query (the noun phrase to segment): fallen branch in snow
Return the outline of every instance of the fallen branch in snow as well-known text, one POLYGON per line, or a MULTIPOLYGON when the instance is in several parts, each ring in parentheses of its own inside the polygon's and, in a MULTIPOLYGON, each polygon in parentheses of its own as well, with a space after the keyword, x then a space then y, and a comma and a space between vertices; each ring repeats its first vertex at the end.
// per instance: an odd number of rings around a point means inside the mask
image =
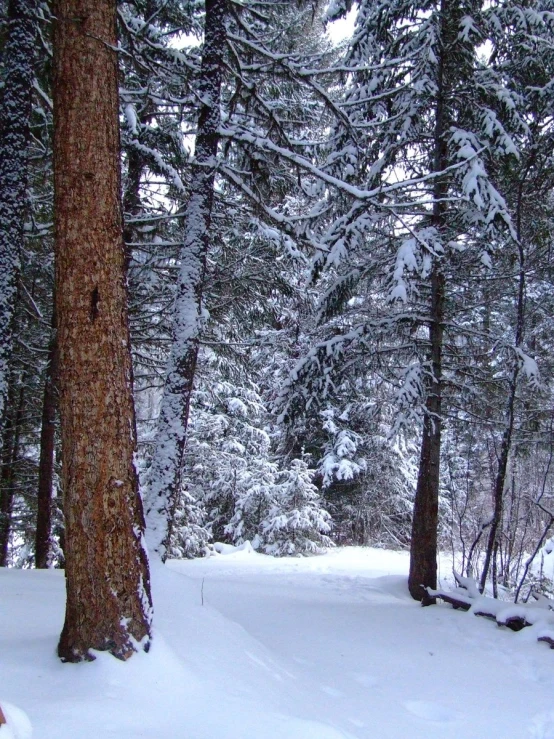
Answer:
POLYGON ((554 636, 544 635, 539 637, 538 636, 538 641, 545 642, 549 644, 551 649, 554 649, 554 636))
POLYGON ((467 598, 464 594, 460 597, 452 593, 444 593, 441 591, 434 591, 428 588, 429 595, 440 598, 443 601, 451 604, 455 610, 461 609, 467 611, 470 609, 472 604, 470 599, 465 599, 467 598))
POLYGON ((514 631, 519 631, 526 627, 534 627, 537 632, 537 640, 548 643, 554 650, 554 604, 543 596, 532 594, 535 602, 527 605, 509 603, 486 597, 480 593, 474 580, 453 573, 458 587, 456 591, 452 592, 427 588, 429 596, 440 599, 452 605, 456 609, 467 611, 477 616, 482 616, 496 621, 499 626, 505 626, 514 631))
POLYGON ((6 725, 7 723, 5 716, 2 710, 1 706, 0 705, 0 726, 2 725, 6 725))

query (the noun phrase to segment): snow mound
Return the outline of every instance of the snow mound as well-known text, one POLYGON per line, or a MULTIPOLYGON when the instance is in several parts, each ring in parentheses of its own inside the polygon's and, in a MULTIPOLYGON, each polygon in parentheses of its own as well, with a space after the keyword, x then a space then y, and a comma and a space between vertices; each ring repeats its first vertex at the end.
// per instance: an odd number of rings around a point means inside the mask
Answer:
POLYGON ((543 712, 534 716, 529 727, 529 737, 532 739, 554 739, 554 712, 543 712))
POLYGON ((214 543, 213 547, 216 553, 224 555, 233 554, 239 552, 243 552, 247 554, 256 553, 250 541, 247 540, 242 544, 238 546, 234 546, 226 543, 218 542, 214 543))
POLYGON ((31 739, 33 732, 31 723, 25 712, 16 706, 1 699, 0 704, 7 723, 0 726, 0 739, 31 739))

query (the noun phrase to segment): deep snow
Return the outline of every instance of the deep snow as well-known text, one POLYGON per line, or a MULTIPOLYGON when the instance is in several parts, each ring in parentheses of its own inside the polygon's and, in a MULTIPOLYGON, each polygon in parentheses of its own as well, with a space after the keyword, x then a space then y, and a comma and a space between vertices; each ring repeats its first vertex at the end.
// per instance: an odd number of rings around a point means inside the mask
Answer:
MULTIPOLYGON (((21 571, 0 569, 0 704, 10 703, 24 710, 32 722, 35 739, 96 739, 100 737, 166 739, 405 739, 429 737, 479 739, 484 737, 554 739, 554 654, 527 629, 515 634, 487 620, 443 606, 423 608, 409 598, 406 584, 407 554, 373 549, 345 548, 314 558, 274 559, 245 549, 195 561, 177 561, 154 567, 155 639, 151 654, 139 654, 124 664, 102 653, 90 664, 61 665, 54 654, 63 619, 64 574, 58 571, 21 571)), ((443 559, 440 566, 445 573, 449 564, 443 559)))

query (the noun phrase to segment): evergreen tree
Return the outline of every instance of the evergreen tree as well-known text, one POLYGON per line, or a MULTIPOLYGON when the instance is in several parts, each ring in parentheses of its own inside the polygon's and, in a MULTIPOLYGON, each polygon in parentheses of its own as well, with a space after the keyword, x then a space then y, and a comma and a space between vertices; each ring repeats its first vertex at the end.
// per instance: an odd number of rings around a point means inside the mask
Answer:
POLYGON ((498 81, 476 51, 486 37, 480 5, 460 2, 393 3, 361 3, 350 48, 340 68, 351 75, 340 104, 343 115, 332 129, 326 171, 335 191, 320 223, 322 245, 314 260, 314 276, 323 274, 324 292, 319 313, 318 340, 308 354, 299 361, 281 398, 282 416, 286 419, 334 395, 343 382, 364 384, 372 371, 389 387, 389 402, 398 408, 392 429, 422 424, 422 437, 413 523, 410 590, 419 600, 426 595, 422 585, 434 587, 436 580, 437 522, 440 482, 440 448, 445 386, 452 389, 463 370, 456 348, 474 328, 457 318, 469 293, 460 287, 472 272, 479 276, 490 260, 487 250, 494 233, 514 232, 508 209, 493 180, 497 162, 515 155, 515 147, 507 130, 514 119, 510 95, 499 105, 498 81))
POLYGON ((158 434, 151 468, 147 498, 147 514, 151 546, 164 560, 172 529, 174 516, 182 485, 183 462, 191 398, 199 348, 199 333, 203 316, 202 299, 212 216, 217 151, 219 140, 220 101, 223 54, 225 42, 226 0, 207 0, 203 54, 199 95, 201 102, 195 146, 195 160, 191 175, 191 190, 186 212, 185 237, 181 253, 181 264, 175 299, 172 343, 160 413, 158 434))
POLYGON ((34 56, 37 27, 38 0, 11 0, 8 4, 8 38, 3 52, 4 82, 0 99, 0 330, 0 444, 6 420, 6 407, 9 389, 9 365, 13 342, 14 317, 18 290, 17 286, 22 252, 26 206, 26 192, 28 177, 27 158, 30 130, 31 104, 34 76, 34 56))
POLYGON ((314 471, 309 469, 305 459, 295 459, 288 470, 282 472, 272 504, 260 526, 264 541, 263 547, 266 552, 277 556, 288 555, 314 554, 319 553, 332 544, 331 540, 327 535, 331 530, 331 516, 321 507, 319 493, 312 481, 314 471))
MULTIPOLYGON (((291 142, 293 133, 305 125, 296 88, 293 108, 284 106, 279 100, 279 92, 284 88, 275 86, 272 77, 274 64, 283 70, 290 86, 295 76, 286 65, 288 54, 279 54, 273 50, 281 35, 276 38, 269 21, 248 5, 226 7, 224 2, 206 5, 205 38, 198 90, 202 102, 196 135, 196 148, 180 258, 180 275, 176 290, 171 350, 165 382, 155 449, 148 481, 147 504, 151 546, 165 556, 164 541, 171 536, 172 521, 182 486, 183 464, 191 399, 200 343, 200 333, 208 313, 203 309, 208 257, 213 247, 215 231, 212 225, 217 199, 214 191, 216 167, 227 182, 220 187, 221 198, 226 204, 231 199, 246 228, 252 230, 253 224, 266 241, 277 241, 293 254, 298 251, 291 236, 296 236, 295 219, 282 217, 272 207, 272 188, 278 186, 283 197, 295 179, 278 158, 269 160, 266 153, 258 149, 249 131, 255 131, 254 140, 262 128, 267 128, 271 135, 291 148, 305 146, 291 142), (234 79, 222 80, 223 63, 229 57, 234 79), (225 128, 218 126, 220 109, 225 101, 225 128), (217 159, 220 136, 225 139, 222 156, 217 159), (278 223, 280 232, 268 226, 267 221, 278 223), (261 59, 261 65, 251 63, 256 58, 261 59), (259 207, 266 218, 260 218, 259 207)), ((291 13, 268 6, 271 16, 284 23, 290 22, 291 13)), ((220 234, 227 242, 237 238, 236 221, 231 236, 220 234)), ((218 217, 230 221, 227 214, 218 217)))

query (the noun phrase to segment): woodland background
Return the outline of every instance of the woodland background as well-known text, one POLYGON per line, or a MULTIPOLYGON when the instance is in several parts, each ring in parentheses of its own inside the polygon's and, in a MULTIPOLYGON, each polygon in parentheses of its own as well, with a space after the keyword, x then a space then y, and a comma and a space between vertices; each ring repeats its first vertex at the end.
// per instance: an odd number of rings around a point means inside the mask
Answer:
MULTIPOLYGON (((537 566, 554 524, 552 356, 553 343, 554 5, 550 0, 519 2, 361 0, 352 37, 337 47, 325 33, 325 24, 351 11, 350 3, 227 2, 219 48, 204 45, 205 5, 186 0, 119 2, 120 126, 124 234, 139 446, 138 464, 144 486, 156 484, 155 456, 160 402, 181 320, 194 346, 186 448, 172 507, 168 557, 201 557, 212 542, 250 543, 261 552, 278 555, 315 553, 335 543, 404 548, 410 545, 415 492, 434 484, 438 502, 438 546, 461 554, 464 574, 491 580, 493 588, 526 593, 530 586, 552 592, 537 566), (187 272, 194 221, 195 172, 211 169, 210 230, 200 234, 202 270, 187 272), (220 116, 203 160, 198 145, 206 108, 220 116), (180 301, 188 289, 198 310, 193 319, 180 301), (209 52, 216 55, 219 83, 206 63, 209 52), (425 438, 436 463, 426 471, 425 438)), ((26 158, 24 237, 18 254, 14 320, 1 359, 4 413, 0 491, 0 566, 63 566, 64 529, 59 471, 62 463, 56 414, 56 320, 53 314, 53 234, 51 10, 39 1, 32 10, 35 36, 26 158)), ((10 70, 6 42, 12 2, 0 7, 3 80, 10 70)), ((0 205, 14 196, 0 176, 0 205)))

